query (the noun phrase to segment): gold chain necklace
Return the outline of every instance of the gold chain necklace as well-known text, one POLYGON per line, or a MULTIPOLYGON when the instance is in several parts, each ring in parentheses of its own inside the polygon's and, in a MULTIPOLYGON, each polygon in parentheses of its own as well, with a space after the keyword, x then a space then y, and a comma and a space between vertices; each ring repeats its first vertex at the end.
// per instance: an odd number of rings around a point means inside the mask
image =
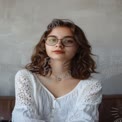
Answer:
POLYGON ((71 76, 71 72, 69 71, 65 72, 67 73, 63 73, 59 75, 54 75, 52 72, 51 76, 52 74, 52 79, 53 77, 56 81, 60 82, 59 81, 73 77, 71 76))

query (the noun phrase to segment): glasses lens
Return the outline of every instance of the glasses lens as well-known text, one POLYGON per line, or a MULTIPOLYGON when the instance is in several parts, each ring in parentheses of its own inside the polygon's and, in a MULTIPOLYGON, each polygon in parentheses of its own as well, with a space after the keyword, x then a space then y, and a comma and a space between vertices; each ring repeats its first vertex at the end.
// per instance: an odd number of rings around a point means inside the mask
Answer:
POLYGON ((57 42, 58 41, 56 37, 47 37, 46 43, 49 45, 55 45, 57 42))
POLYGON ((62 40, 62 41, 65 46, 73 46, 75 44, 75 40, 74 39, 70 37, 67 37, 62 40))

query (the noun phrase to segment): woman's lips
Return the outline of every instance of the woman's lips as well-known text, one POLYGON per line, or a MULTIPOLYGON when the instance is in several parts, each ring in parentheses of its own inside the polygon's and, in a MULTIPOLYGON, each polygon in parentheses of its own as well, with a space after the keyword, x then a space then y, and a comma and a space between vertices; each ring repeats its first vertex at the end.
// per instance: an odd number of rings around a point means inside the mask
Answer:
POLYGON ((60 50, 56 50, 52 52, 59 54, 61 54, 65 52, 60 50))

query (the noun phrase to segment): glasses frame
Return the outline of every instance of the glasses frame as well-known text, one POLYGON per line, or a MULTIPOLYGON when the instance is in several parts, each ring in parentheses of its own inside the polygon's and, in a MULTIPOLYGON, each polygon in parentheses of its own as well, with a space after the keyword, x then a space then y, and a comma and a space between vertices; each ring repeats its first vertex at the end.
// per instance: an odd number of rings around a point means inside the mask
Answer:
POLYGON ((60 40, 61 40, 61 44, 66 47, 72 47, 75 43, 76 44, 75 38, 72 36, 66 36, 61 39, 58 39, 57 36, 51 35, 49 36, 47 36, 46 40, 45 38, 45 42, 47 45, 51 46, 55 46, 59 41, 60 40), (72 38, 74 40, 74 44, 72 44, 72 46, 68 46, 63 43, 63 40, 67 38, 72 38), (55 44, 51 45, 47 43, 46 43, 48 38, 49 37, 54 37, 58 40, 57 41, 55 44))

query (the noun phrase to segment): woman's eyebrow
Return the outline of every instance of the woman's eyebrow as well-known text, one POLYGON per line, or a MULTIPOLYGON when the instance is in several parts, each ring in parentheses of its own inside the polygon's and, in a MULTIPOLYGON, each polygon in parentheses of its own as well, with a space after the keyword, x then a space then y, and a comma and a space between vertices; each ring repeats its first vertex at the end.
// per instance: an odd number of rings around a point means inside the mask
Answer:
POLYGON ((46 36, 49 37, 58 37, 54 35, 48 35, 50 36, 46 36))
MULTIPOLYGON (((74 38, 74 36, 72 36, 66 35, 68 36, 64 36, 63 38, 68 38, 66 37, 70 38, 74 38)), ((58 38, 58 37, 54 35, 50 35, 46 37, 54 37, 58 38)))
POLYGON ((64 36, 65 39, 65 37, 74 38, 74 36, 64 36))

